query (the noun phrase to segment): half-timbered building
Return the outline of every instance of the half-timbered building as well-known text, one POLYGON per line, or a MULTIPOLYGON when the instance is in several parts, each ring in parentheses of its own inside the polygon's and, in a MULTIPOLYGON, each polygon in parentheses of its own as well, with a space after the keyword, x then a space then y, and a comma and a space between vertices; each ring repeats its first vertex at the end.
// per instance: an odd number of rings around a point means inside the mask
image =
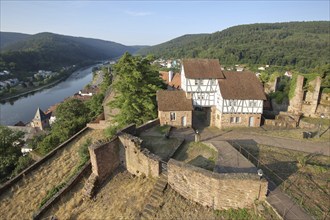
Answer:
POLYGON ((236 126, 245 127, 255 127, 260 126, 262 110, 263 110, 263 100, 266 99, 261 83, 253 73, 244 71, 243 72, 223 71, 218 60, 214 59, 187 59, 182 61, 181 76, 181 88, 185 91, 187 98, 192 98, 193 106, 204 109, 207 112, 209 121, 211 126, 215 126, 220 128, 236 126))

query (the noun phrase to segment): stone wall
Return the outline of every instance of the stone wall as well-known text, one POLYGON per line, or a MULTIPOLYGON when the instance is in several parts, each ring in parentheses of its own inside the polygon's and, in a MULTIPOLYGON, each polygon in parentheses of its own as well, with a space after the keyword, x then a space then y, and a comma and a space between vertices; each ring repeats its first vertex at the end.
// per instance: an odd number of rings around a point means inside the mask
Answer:
POLYGON ((300 75, 297 78, 297 82, 295 90, 295 95, 290 101, 290 105, 288 111, 295 114, 303 113, 304 116, 313 117, 319 117, 322 113, 326 117, 330 118, 330 95, 320 93, 321 83, 321 78, 318 76, 307 85, 307 89, 306 93, 303 89, 304 85, 304 77, 300 75), (304 98, 304 93, 306 94, 304 98))
POLYGON ((52 197, 41 207, 33 214, 33 220, 44 219, 43 217, 42 219, 43 214, 45 213, 53 206, 59 201, 69 192, 77 185, 86 174, 90 173, 91 166, 91 162, 89 161, 88 161, 79 172, 72 177, 66 184, 65 187, 62 188, 52 197))
POLYGON ((86 131, 90 128, 86 127, 84 128, 75 134, 67 140, 54 149, 46 155, 41 159, 34 163, 32 165, 25 169, 20 173, 16 176, 0 186, 0 195, 7 190, 16 183, 20 180, 26 175, 36 169, 43 165, 47 161, 52 157, 57 154, 57 152, 61 150, 74 140, 86 132, 86 131))
POLYGON ((254 117, 254 121, 251 127, 259 127, 261 122, 261 114, 224 114, 222 113, 214 107, 212 107, 211 110, 210 120, 210 124, 211 126, 215 126, 219 128, 239 127, 250 127, 250 122, 249 124, 250 117, 254 117), (237 123, 231 123, 230 120, 231 117, 239 117, 240 119, 241 120, 237 123))
POLYGON ((160 161, 161 159, 157 156, 149 152, 149 150, 141 147, 142 140, 139 138, 125 133, 119 134, 119 139, 122 146, 120 152, 120 156, 122 164, 124 165, 129 172, 138 176, 143 174, 147 176, 155 177, 159 177, 160 171, 160 161))
POLYGON ((97 123, 88 123, 87 126, 88 127, 92 129, 98 130, 102 130, 107 128, 110 124, 106 121, 105 120, 101 120, 97 123))
POLYGON ((158 111, 158 117, 160 120, 160 124, 163 125, 170 125, 176 127, 191 127, 192 125, 192 111, 158 111), (170 120, 170 114, 171 112, 175 112, 176 114, 176 119, 174 120, 170 120), (186 126, 183 126, 182 122, 182 118, 185 117, 186 117, 186 126))
POLYGON ((136 134, 138 135, 144 131, 160 124, 160 120, 158 118, 153 120, 152 120, 136 128, 136 134))
POLYGON ((299 125, 300 128, 305 129, 314 129, 318 128, 319 125, 317 124, 309 123, 302 120, 300 120, 299 125))
POLYGON ((294 113, 301 113, 302 103, 303 98, 304 94, 303 88, 304 82, 304 78, 302 75, 298 75, 297 77, 296 86, 294 94, 294 96, 291 100, 290 98, 290 104, 288 108, 288 111, 294 113))
POLYGON ((315 116, 317 117, 321 117, 320 116, 322 113, 325 117, 326 118, 330 119, 330 104, 327 105, 323 104, 319 104, 317 107, 315 116))
POLYGON ((324 91, 321 95, 320 102, 320 104, 327 105, 329 106, 330 104, 330 93, 326 93, 324 91))
POLYGON ((101 182, 105 180, 120 164, 119 151, 119 141, 118 137, 113 138, 113 139, 106 143, 97 143, 90 146, 89 149, 90 156, 92 167, 92 172, 97 176, 99 181, 101 182))
POLYGON ((260 180, 257 174, 243 173, 230 173, 224 174, 216 173, 171 159, 168 163, 168 182, 170 186, 180 194, 187 199, 192 200, 204 206, 207 206, 219 210, 223 209, 251 207, 256 199, 265 200, 267 191, 268 183, 264 178, 260 180))
POLYGON ((137 134, 136 133, 136 126, 135 124, 131 124, 127 126, 117 132, 117 135, 121 133, 127 133, 133 135, 137 134))
POLYGON ((221 120, 220 128, 237 127, 259 127, 261 122, 261 114, 221 114, 220 118, 221 120), (231 117, 240 117, 240 122, 238 123, 231 123, 230 120, 231 117), (250 117, 254 117, 252 126, 251 124, 250 126, 249 120, 250 122, 250 117))

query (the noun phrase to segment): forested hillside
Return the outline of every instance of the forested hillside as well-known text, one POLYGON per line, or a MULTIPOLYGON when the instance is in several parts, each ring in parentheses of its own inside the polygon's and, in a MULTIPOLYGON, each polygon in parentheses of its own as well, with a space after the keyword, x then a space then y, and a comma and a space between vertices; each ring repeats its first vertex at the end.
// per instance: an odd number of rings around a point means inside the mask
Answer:
POLYGON ((193 35, 187 35, 177 38, 165 43, 151 47, 141 49, 137 53, 144 54, 153 54, 160 57, 171 58, 218 58, 224 64, 236 64, 240 63, 249 64, 265 64, 282 66, 289 65, 305 68, 313 68, 318 65, 329 63, 330 57, 330 40, 329 36, 330 22, 326 21, 320 21, 316 22, 296 22, 280 23, 260 24, 242 25, 229 28, 222 31, 211 34, 193 35))
MULTIPOLYGON (((1 49, 0 66, 0 70, 5 69, 15 71, 33 71, 41 69, 47 69, 47 70, 70 65, 86 63, 118 57, 128 51, 132 53, 139 49, 141 47, 132 47, 123 45, 113 42, 87 38, 75 37, 61 35, 50 33, 39 33, 41 34, 32 35, 22 40, 17 41, 14 43, 9 44, 1 49)), ((9 34, 7 33, 2 33, 1 38, 9 34)))
POLYGON ((31 36, 28 34, 17 33, 9 32, 0 32, 0 49, 1 49, 7 46, 26 39, 31 36))

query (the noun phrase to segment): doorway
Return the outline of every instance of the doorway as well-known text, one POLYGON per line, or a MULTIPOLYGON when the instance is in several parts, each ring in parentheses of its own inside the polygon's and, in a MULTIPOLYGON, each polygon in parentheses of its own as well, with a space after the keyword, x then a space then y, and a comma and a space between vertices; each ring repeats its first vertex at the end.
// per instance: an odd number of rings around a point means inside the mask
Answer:
POLYGON ((249 117, 249 127, 254 127, 254 117, 249 117))
POLYGON ((186 127, 187 121, 186 120, 186 116, 183 116, 181 119, 181 123, 183 127, 186 127))

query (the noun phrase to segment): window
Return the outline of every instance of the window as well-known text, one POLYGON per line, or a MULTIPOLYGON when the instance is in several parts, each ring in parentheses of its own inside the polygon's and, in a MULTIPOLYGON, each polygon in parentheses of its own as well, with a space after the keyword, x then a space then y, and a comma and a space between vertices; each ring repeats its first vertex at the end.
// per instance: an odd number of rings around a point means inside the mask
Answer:
POLYGON ((171 121, 175 121, 176 119, 176 113, 174 112, 170 112, 170 119, 171 121))
POLYGON ((220 115, 218 113, 217 115, 217 119, 220 119, 220 115))
POLYGON ((203 80, 195 79, 195 85, 203 85, 203 80))
POLYGON ((257 102, 255 101, 250 101, 249 103, 249 107, 257 107, 257 102))
POLYGON ((235 119, 235 117, 230 117, 230 123, 234 123, 235 119))
POLYGON ((236 106, 237 105, 237 101, 235 100, 230 100, 229 102, 229 106, 236 106))
POLYGON ((211 85, 215 85, 215 79, 211 79, 211 85))
POLYGON ((236 123, 235 124, 241 123, 241 117, 230 117, 230 123, 232 124, 236 123))

